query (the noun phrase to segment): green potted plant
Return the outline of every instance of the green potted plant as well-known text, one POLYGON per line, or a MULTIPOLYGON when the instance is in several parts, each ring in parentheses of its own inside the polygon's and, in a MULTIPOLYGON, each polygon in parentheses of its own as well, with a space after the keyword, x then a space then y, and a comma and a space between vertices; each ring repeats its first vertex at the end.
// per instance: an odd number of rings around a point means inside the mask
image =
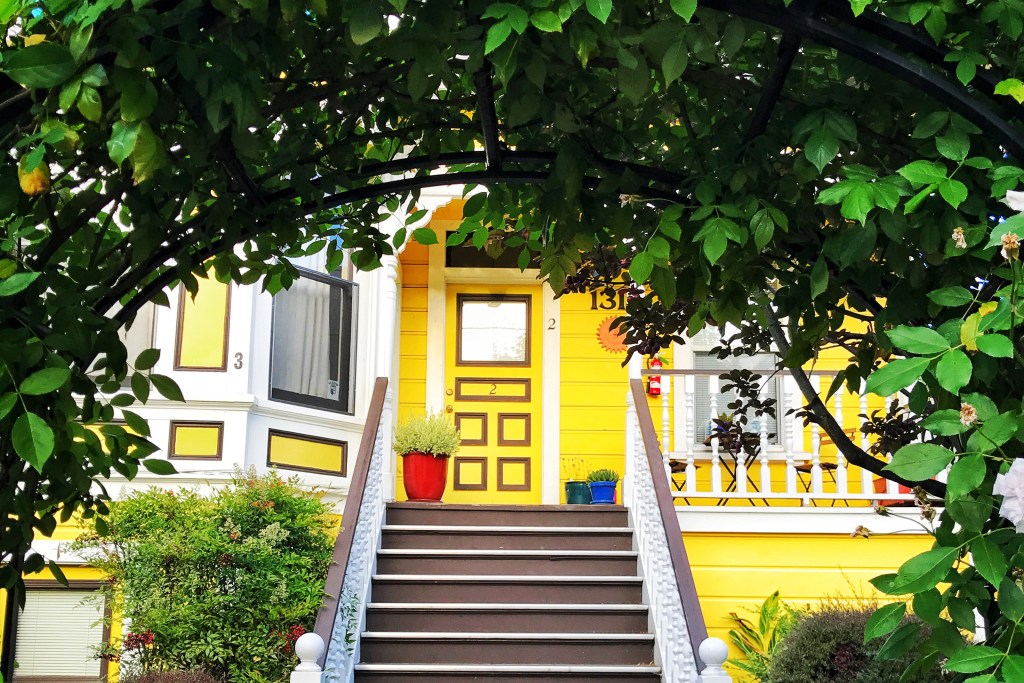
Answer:
POLYGON ((458 452, 461 441, 459 431, 441 414, 413 415, 396 426, 393 444, 394 449, 403 459, 403 481, 407 497, 411 501, 423 501, 440 502, 447 482, 448 458, 458 452))
POLYGON ((591 503, 591 495, 589 485, 585 478, 582 476, 583 468, 583 458, 577 457, 569 458, 564 460, 566 473, 565 492, 565 496, 566 504, 581 504, 585 505, 591 503))
POLYGON ((591 504, 614 504, 616 485, 620 478, 620 475, 612 469, 605 468, 591 471, 586 478, 591 491, 591 504))

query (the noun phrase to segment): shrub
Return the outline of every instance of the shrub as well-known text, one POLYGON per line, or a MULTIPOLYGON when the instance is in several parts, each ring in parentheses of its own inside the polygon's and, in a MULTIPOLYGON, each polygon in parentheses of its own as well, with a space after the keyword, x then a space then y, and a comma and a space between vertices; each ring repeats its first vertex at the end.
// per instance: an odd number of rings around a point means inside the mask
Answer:
POLYGON ((287 670, 294 665, 293 643, 299 634, 312 627, 320 603, 333 545, 329 508, 318 497, 271 473, 261 477, 238 472, 232 485, 206 498, 191 490, 174 491, 150 489, 113 504, 102 528, 105 534, 82 537, 76 546, 110 577, 107 590, 114 609, 130 620, 133 633, 104 648, 104 656, 119 657, 131 673, 203 670, 218 680, 243 683, 287 680, 287 670))
POLYGON ((119 676, 120 683, 219 683, 217 679, 202 671, 194 670, 192 671, 151 672, 135 676, 119 676))
POLYGON ((442 414, 427 414, 414 416, 398 424, 395 430, 393 447, 396 452, 403 455, 412 452, 429 453, 439 457, 448 457, 457 453, 460 445, 460 433, 442 414))
MULTIPOLYGON (((879 637, 864 644, 864 630, 868 619, 874 611, 873 607, 853 607, 836 604, 829 604, 802 618, 782 641, 781 645, 770 663, 767 683, 936 683, 945 680, 936 662, 904 677, 904 673, 921 654, 917 645, 897 658, 884 660, 875 658, 886 640, 879 637)), ((918 643, 928 637, 929 629, 922 623, 918 643)))
POLYGON ((619 482, 620 475, 615 471, 611 469, 599 469, 590 472, 587 477, 587 482, 619 482))
POLYGON ((733 645, 743 653, 744 659, 730 660, 733 666, 754 678, 758 682, 767 680, 771 661, 786 636, 798 622, 802 615, 800 611, 793 609, 779 599, 779 592, 777 591, 764 601, 756 613, 756 623, 731 612, 728 618, 737 625, 729 631, 729 638, 733 645))

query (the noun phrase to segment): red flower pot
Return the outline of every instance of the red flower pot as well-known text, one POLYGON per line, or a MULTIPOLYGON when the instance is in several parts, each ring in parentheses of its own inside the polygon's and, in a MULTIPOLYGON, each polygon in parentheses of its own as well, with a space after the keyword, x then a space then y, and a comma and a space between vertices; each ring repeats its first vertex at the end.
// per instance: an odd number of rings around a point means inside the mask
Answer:
POLYGON ((440 502, 446 486, 448 458, 420 452, 411 452, 403 455, 403 481, 408 501, 425 501, 440 502))
MULTIPOLYGON (((878 500, 877 504, 881 506, 888 507, 909 506, 914 505, 912 501, 898 500, 878 500)), ((882 494, 887 492, 887 479, 875 477, 873 480, 874 493, 882 494)), ((911 493, 911 489, 903 485, 898 485, 898 493, 903 494, 911 493)))

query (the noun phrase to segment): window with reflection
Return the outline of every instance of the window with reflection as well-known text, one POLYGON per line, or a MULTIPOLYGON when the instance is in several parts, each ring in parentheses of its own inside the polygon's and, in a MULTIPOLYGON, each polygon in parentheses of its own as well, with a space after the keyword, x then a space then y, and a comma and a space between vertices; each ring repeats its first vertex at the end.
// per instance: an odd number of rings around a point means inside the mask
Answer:
POLYGON ((472 295, 459 295, 457 301, 457 351, 458 363, 462 365, 529 365, 530 334, 529 330, 530 308, 530 296, 472 295))

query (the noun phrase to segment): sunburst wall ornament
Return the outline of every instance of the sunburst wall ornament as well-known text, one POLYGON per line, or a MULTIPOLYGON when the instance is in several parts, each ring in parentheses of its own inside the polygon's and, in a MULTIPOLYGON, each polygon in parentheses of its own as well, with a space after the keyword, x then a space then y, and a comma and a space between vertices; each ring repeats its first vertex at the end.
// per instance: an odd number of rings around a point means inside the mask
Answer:
POLYGON ((602 348, 611 353, 622 353, 626 351, 625 335, 617 327, 613 329, 612 324, 617 316, 611 316, 604 319, 599 325, 596 334, 598 341, 602 348))

